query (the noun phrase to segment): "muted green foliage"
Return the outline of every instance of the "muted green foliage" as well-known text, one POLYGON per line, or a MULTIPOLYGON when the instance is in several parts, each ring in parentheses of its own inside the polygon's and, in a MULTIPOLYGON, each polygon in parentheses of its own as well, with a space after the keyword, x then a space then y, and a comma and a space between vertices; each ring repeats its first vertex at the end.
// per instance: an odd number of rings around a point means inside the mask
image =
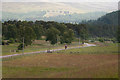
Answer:
POLYGON ((23 50, 23 44, 22 43, 18 46, 18 50, 23 50))
POLYGON ((101 42, 104 42, 104 39, 102 38, 97 39, 101 42))
POLYGON ((36 39, 38 40, 42 38, 40 37, 44 34, 44 30, 42 25, 35 25, 33 28, 34 31, 36 35, 36 39))
POLYGON ((8 20, 10 21, 5 21, 3 24, 2 22, 3 26, 3 34, 2 34, 4 38, 4 40, 7 39, 11 39, 11 38, 18 42, 22 43, 23 41, 23 37, 24 39, 25 46, 30 45, 31 45, 33 40, 37 39, 37 40, 41 39, 41 36, 47 36, 46 40, 48 41, 48 39, 51 43, 52 44, 58 43, 57 42, 62 40, 61 37, 63 38, 63 36, 69 35, 69 40, 68 37, 64 37, 64 39, 63 43, 71 43, 71 42, 73 39, 73 31, 71 32, 68 27, 64 24, 63 23, 59 23, 52 21, 44 22, 46 21, 35 21, 37 22, 29 21, 19 21, 13 20, 15 21, 8 20), (70 38, 71 35, 71 40, 70 38), (65 39, 66 38, 68 39, 65 39))
POLYGON ((29 45, 31 45, 33 40, 37 39, 36 38, 35 32, 34 32, 32 28, 28 27, 25 27, 24 37, 24 41, 26 46, 29 45))
POLYGON ((76 31, 78 35, 78 36, 82 41, 83 44, 85 39, 86 41, 88 37, 88 32, 87 28, 85 24, 80 24, 76 26, 76 31))
POLYGON ((46 35, 46 41, 50 41, 52 43, 50 44, 54 44, 57 43, 57 39, 59 34, 60 34, 60 31, 57 29, 53 27, 52 27, 48 29, 46 35))
POLYGON ((96 20, 90 20, 84 23, 86 24, 89 31, 89 34, 93 37, 104 37, 111 38, 115 38, 117 34, 116 34, 118 27, 118 23, 119 19, 118 21, 119 17, 118 19, 119 16, 118 15, 120 11, 119 9, 119 11, 115 11, 107 14, 101 17, 96 20))
POLYGON ((60 37, 60 40, 61 44, 66 43, 71 43, 74 38, 74 34, 73 30, 69 29, 69 30, 64 32, 63 34, 64 35, 60 37))
POLYGON ((119 26, 117 33, 117 40, 119 44, 120 42, 120 28, 119 26))
POLYGON ((3 31, 2 35, 3 33, 3 37, 4 35, 6 39, 14 38, 15 40, 17 37, 17 29, 15 24, 10 24, 6 25, 3 25, 2 31, 3 31))
POLYGON ((10 38, 9 41, 9 43, 14 43, 16 41, 12 38, 10 38))

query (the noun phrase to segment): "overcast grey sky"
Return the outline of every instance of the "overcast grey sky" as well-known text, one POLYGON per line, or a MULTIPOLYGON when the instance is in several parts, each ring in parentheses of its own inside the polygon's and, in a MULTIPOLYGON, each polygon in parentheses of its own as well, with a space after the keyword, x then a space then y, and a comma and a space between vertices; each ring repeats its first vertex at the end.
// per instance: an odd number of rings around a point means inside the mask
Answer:
POLYGON ((2 2, 118 2, 120 0, 2 0, 2 2))
POLYGON ((8 12, 13 12, 22 13, 35 11, 48 10, 53 10, 58 11, 56 10, 61 10, 65 11, 66 10, 73 12, 81 13, 92 12, 100 11, 105 12, 110 12, 118 10, 118 2, 3 2, 2 4, 2 8, 3 10, 1 11, 8 12))

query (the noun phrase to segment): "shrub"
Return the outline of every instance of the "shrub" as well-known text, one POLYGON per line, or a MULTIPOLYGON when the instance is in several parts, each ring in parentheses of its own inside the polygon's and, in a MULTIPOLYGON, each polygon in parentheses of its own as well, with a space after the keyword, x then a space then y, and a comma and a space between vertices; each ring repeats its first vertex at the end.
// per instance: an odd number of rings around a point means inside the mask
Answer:
POLYGON ((16 52, 19 52, 19 50, 16 50, 16 52))
POLYGON ((2 40, 2 45, 9 45, 9 43, 2 40))
POLYGON ((89 43, 89 41, 88 40, 84 40, 84 43, 89 43))
POLYGON ((116 41, 118 40, 112 39, 110 40, 114 43, 118 42, 116 41))
POLYGON ((23 50, 23 44, 22 43, 18 46, 18 50, 23 50))
POLYGON ((99 42, 104 42, 104 39, 103 38, 99 38, 99 42))
POLYGON ((6 42, 2 41, 2 45, 5 45, 5 43, 6 42))
POLYGON ((91 42, 96 42, 93 40, 91 40, 91 42))
POLYGON ((16 41, 12 38, 10 38, 8 42, 9 43, 14 43, 16 41))

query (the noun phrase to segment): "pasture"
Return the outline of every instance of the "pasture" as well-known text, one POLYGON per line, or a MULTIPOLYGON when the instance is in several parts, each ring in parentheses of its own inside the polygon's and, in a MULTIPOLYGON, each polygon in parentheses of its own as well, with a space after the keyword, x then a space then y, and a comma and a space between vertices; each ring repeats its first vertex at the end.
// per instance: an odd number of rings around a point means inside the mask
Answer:
MULTIPOLYGON (((48 42, 47 42, 44 40, 36 40, 32 43, 34 44, 28 45, 30 46, 25 47, 24 52, 31 52, 40 51, 52 49, 64 48, 64 45, 66 44, 59 44, 61 43, 53 45, 52 45, 48 42)), ((22 53, 22 50, 17 51, 17 46, 18 48, 19 43, 14 43, 7 45, 3 45, 2 48, 2 55, 6 55, 17 54, 22 53), (14 50, 15 50, 18 52, 10 52, 14 50)), ((70 44, 68 44, 68 48, 69 47, 79 46, 78 42, 73 42, 70 44)))
POLYGON ((4 58, 3 61, 2 69, 3 71, 2 76, 3 74, 3 78, 118 78, 118 46, 117 44, 109 43, 111 44, 105 43, 94 43, 98 45, 94 47, 87 47, 83 48, 66 50, 54 52, 52 53, 47 53, 41 54, 43 53, 37 54, 32 54, 20 56, 17 56, 9 58, 4 58))

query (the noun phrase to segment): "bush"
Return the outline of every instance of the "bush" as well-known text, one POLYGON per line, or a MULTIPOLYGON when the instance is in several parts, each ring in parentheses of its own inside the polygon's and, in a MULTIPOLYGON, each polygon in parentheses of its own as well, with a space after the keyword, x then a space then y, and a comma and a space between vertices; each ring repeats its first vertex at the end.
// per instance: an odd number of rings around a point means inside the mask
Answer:
POLYGON ((2 45, 5 45, 5 43, 6 42, 2 41, 2 45))
POLYGON ((2 40, 2 45, 9 45, 9 43, 2 40))
POLYGON ((118 42, 116 41, 118 40, 112 39, 110 40, 114 43, 118 42))
POLYGON ((18 46, 18 50, 23 50, 23 44, 22 43, 18 46))
POLYGON ((19 52, 19 50, 16 50, 16 52, 19 52))
POLYGON ((99 38, 99 42, 104 42, 104 39, 103 38, 99 38))
POLYGON ((10 38, 8 42, 9 43, 14 43, 16 41, 12 38, 10 38))
POLYGON ((84 43, 89 43, 89 41, 87 40, 85 40, 84 43))
POLYGON ((93 40, 91 40, 91 42, 96 42, 93 40))

